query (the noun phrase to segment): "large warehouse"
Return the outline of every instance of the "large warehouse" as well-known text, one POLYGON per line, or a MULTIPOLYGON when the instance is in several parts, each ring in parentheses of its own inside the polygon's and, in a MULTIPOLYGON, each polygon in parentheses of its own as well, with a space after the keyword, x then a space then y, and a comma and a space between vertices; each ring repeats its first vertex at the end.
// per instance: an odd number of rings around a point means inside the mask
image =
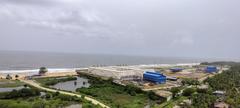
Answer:
POLYGON ((122 66, 109 66, 107 67, 91 67, 88 69, 88 73, 91 74, 92 74, 105 77, 109 77, 109 78, 111 77, 115 79, 124 80, 141 80, 143 76, 144 70, 139 69, 135 68, 126 67, 122 66))
POLYGON ((145 72, 143 75, 143 79, 149 81, 159 84, 161 84, 166 83, 166 79, 167 79, 165 75, 155 72, 145 72))
POLYGON ((207 66, 205 69, 206 72, 209 73, 217 72, 218 70, 216 66, 207 66))

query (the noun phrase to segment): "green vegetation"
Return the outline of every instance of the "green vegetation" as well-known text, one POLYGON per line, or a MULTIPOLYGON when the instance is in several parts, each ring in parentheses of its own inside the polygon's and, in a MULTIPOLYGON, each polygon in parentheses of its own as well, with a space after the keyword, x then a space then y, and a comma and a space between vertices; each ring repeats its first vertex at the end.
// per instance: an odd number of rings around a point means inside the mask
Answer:
POLYGON ((186 79, 182 79, 181 83, 184 85, 199 85, 200 83, 198 80, 190 78, 184 78, 186 79))
POLYGON ((35 80, 45 86, 55 85, 56 84, 62 82, 70 81, 75 80, 77 80, 77 77, 73 76, 67 76, 69 77, 56 78, 58 77, 44 78, 36 78, 35 80))
POLYGON ((185 108, 207 108, 212 107, 215 102, 219 100, 221 100, 231 105, 232 108, 236 108, 240 107, 240 80, 239 82, 240 76, 240 63, 230 62, 219 62, 209 63, 205 62, 207 63, 202 63, 202 65, 210 65, 231 66, 230 70, 224 71, 223 72, 212 77, 207 78, 203 83, 207 84, 210 86, 208 88, 204 89, 197 88, 197 85, 200 85, 200 82, 194 79, 183 79, 182 82, 183 86, 181 87, 186 87, 183 90, 182 96, 180 95, 181 96, 175 95, 179 93, 181 89, 179 88, 173 88, 170 90, 173 94, 173 99, 158 106, 155 108, 171 108, 176 105, 184 105, 185 108), (212 91, 221 90, 226 92, 225 96, 215 96, 212 91), (193 102, 192 103, 191 105, 187 105, 186 103, 182 103, 184 99, 189 99, 193 102), (192 86, 190 85, 194 85, 190 88, 186 88, 188 86, 192 86))
POLYGON ((191 96, 192 102, 192 107, 195 108, 210 108, 212 104, 216 101, 216 97, 213 95, 205 93, 199 93, 195 94, 191 96))
POLYGON ((186 88, 185 90, 184 88, 182 95, 185 96, 191 96, 196 90, 193 88, 186 88))
POLYGON ((240 63, 238 62, 234 62, 228 61, 230 62, 223 61, 219 61, 217 62, 204 62, 200 64, 203 65, 222 65, 235 66, 240 65, 240 63))
POLYGON ((214 77, 206 79, 205 82, 208 83, 213 90, 221 90, 226 91, 226 97, 225 101, 233 107, 236 108, 236 107, 240 107, 240 92, 239 94, 240 86, 240 65, 235 65, 230 68, 230 70, 225 71, 222 73, 214 76, 214 77))
POLYGON ((112 82, 112 79, 106 80, 104 80, 100 78, 84 75, 80 75, 83 76, 84 76, 88 78, 91 85, 89 88, 81 88, 77 89, 78 92, 91 96, 107 104, 112 108, 143 108, 148 102, 148 97, 154 100, 159 99, 155 94, 155 93, 150 92, 148 93, 143 91, 139 88, 135 87, 134 85, 130 85, 124 86, 116 84, 112 82))
POLYGON ((178 96, 180 97, 177 97, 169 101, 165 102, 160 105, 155 105, 154 108, 172 108, 179 103, 186 99, 187 99, 189 98, 182 96, 178 96))
POLYGON ((4 88, 17 87, 25 85, 23 84, 25 83, 23 83, 18 80, 10 80, 4 79, 0 79, 0 88, 4 88))
POLYGON ((0 108, 60 108, 68 106, 72 104, 82 104, 83 106, 83 108, 102 108, 99 106, 93 105, 91 102, 87 101, 83 98, 79 98, 74 96, 70 96, 57 93, 59 92, 53 93, 51 93, 47 92, 46 95, 40 96, 40 92, 38 89, 34 88, 24 88, 20 90, 14 90, 11 92, 4 93, 0 93, 0 108))
POLYGON ((25 88, 18 90, 14 90, 8 93, 5 93, 5 95, 2 95, 0 98, 5 99, 10 99, 22 97, 38 96, 40 95, 40 91, 38 89, 32 88, 25 88))
POLYGON ((171 88, 170 92, 172 92, 173 96, 174 99, 179 92, 180 92, 181 88, 179 87, 174 87, 172 88, 171 88))
MULTIPOLYGON (((0 99, 0 108, 62 108, 68 106, 72 104, 82 104, 83 106, 83 108, 102 108, 99 106, 93 105, 91 102, 87 101, 82 101, 81 99, 77 98, 76 99, 78 100, 71 101, 59 99, 60 98, 56 97, 49 99, 45 99, 37 97, 30 97, 32 98, 24 99, 21 98, 15 99, 8 100, 10 99, 4 100, 0 99)), ((66 96, 61 96, 64 97, 66 96)))

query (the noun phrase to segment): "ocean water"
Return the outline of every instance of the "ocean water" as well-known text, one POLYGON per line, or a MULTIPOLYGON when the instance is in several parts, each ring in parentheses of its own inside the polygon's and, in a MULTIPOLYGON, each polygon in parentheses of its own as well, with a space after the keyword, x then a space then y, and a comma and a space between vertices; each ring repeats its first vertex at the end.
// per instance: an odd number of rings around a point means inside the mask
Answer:
POLYGON ((77 54, 57 53, 35 52, 30 52, 4 51, 0 51, 0 70, 20 70, 33 69, 37 69, 40 67, 44 66, 48 68, 79 68, 91 66, 96 65, 108 66, 109 65, 119 65, 124 64, 128 65, 149 64, 165 64, 186 63, 193 63, 200 62, 201 60, 185 58, 163 57, 154 57, 132 56, 111 55, 97 54, 77 54))

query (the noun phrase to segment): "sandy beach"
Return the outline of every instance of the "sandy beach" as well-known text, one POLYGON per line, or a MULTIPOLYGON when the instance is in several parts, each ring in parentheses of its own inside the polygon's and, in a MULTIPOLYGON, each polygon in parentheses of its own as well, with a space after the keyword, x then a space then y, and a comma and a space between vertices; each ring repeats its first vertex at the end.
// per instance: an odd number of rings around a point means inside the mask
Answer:
MULTIPOLYGON (((15 75, 17 75, 20 77, 18 78, 23 78, 27 76, 38 75, 39 69, 34 69, 32 70, 6 70, 0 71, 0 77, 5 78, 8 74, 12 76, 13 79, 15 79, 15 75)), ((71 75, 69 76, 76 75, 77 75, 76 70, 77 69, 87 69, 85 68, 74 68, 70 69, 48 69, 48 72, 43 76, 41 77, 57 77, 71 75)), ((160 67, 158 66, 162 67, 177 66, 185 66, 189 65, 188 66, 198 65, 201 63, 180 63, 178 64, 145 64, 139 65, 127 66, 130 67, 143 67, 141 68, 148 67, 160 67)))

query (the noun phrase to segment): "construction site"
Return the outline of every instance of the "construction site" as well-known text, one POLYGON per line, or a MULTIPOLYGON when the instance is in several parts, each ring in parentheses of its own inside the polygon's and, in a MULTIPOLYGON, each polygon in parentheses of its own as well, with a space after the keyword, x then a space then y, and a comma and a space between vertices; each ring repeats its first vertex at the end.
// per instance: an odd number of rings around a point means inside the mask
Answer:
POLYGON ((169 90, 173 87, 178 87, 182 85, 181 83, 182 79, 190 78, 202 81, 208 77, 214 76, 213 75, 218 72, 221 72, 222 69, 218 67, 210 66, 205 66, 201 65, 198 63, 193 63, 191 64, 176 64, 172 65, 168 64, 154 65, 146 65, 124 66, 117 66, 95 67, 90 67, 87 69, 78 69, 75 71, 79 74, 83 73, 99 77, 106 78, 113 78, 115 83, 117 83, 123 85, 129 84, 133 84, 141 88, 142 90, 147 91, 153 91, 161 96, 166 98, 169 100, 171 92, 170 94, 169 90))

